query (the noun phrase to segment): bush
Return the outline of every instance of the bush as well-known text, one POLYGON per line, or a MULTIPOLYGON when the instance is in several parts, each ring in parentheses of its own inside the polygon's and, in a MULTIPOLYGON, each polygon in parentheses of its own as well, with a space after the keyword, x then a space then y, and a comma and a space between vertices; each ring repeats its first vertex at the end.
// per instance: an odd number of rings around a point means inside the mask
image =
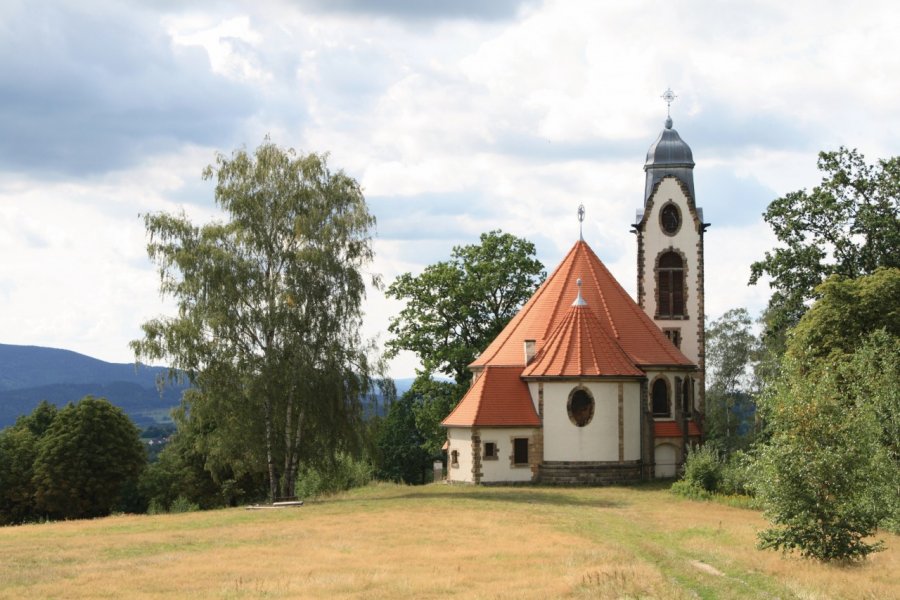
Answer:
POLYGON ((755 457, 748 453, 741 451, 735 451, 720 467, 721 480, 716 492, 728 495, 754 496, 753 481, 755 457))
POLYGON ((717 450, 710 445, 705 445, 697 449, 693 448, 689 450, 684 469, 683 480, 691 487, 710 493, 717 491, 721 478, 722 465, 717 450))
POLYGON ((373 480, 374 470, 371 464, 364 460, 356 459, 346 452, 338 452, 335 456, 333 461, 317 465, 308 466, 300 470, 295 488, 295 493, 298 498, 308 499, 333 494, 353 488, 366 485, 373 480))
POLYGON ((192 502, 183 496, 178 496, 172 503, 169 509, 168 513, 182 513, 199 511, 200 507, 197 503, 192 502))

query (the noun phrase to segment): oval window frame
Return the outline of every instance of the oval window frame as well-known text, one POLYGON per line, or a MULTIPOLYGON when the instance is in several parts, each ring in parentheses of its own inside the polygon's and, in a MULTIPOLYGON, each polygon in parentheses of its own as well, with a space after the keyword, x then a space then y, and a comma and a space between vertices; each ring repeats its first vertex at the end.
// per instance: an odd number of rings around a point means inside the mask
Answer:
POLYGON ((668 236, 674 236, 679 233, 683 223, 683 219, 682 212, 677 204, 673 201, 669 199, 661 208, 659 212, 659 225, 662 232, 668 236), (664 218, 664 213, 670 208, 675 211, 676 225, 671 231, 666 226, 664 218))
POLYGON ((581 428, 585 427, 591 423, 595 412, 596 402, 592 393, 586 387, 578 386, 570 392, 567 403, 567 414, 571 423, 577 427, 581 428), (579 420, 573 412, 573 402, 575 402, 577 397, 581 398, 581 394, 587 397, 589 403, 586 416, 581 415, 579 420))

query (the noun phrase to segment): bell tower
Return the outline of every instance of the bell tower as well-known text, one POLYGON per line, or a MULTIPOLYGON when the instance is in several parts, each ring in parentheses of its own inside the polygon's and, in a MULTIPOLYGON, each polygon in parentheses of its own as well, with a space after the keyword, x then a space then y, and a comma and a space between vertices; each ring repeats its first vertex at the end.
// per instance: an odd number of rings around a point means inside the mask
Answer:
MULTIPOLYGON (((637 235, 637 302, 646 313, 681 352, 698 366, 695 394, 696 410, 703 412, 705 391, 704 274, 704 233, 709 224, 704 222, 702 209, 697 208, 694 191, 692 151, 673 127, 672 117, 668 113, 664 128, 648 151, 644 168, 646 174, 643 207, 638 210, 632 231, 637 235)), ((662 97, 669 106, 676 96, 668 89, 662 97)))

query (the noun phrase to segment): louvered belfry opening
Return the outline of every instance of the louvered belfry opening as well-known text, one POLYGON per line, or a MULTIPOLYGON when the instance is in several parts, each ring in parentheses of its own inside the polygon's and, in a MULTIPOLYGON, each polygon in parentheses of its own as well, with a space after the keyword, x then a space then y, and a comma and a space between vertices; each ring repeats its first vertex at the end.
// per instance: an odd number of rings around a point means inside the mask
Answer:
POLYGON ((658 281, 658 317, 684 317, 684 266, 682 258, 678 253, 670 251, 660 256, 657 273, 658 281))

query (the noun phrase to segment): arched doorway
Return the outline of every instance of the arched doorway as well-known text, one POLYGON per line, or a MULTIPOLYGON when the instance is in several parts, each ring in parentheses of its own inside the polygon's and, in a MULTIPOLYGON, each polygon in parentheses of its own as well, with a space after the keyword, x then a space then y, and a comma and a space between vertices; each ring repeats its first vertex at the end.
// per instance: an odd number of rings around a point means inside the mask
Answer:
POLYGON ((661 444, 655 448, 655 478, 673 478, 676 476, 677 456, 677 451, 676 447, 670 444, 661 444))

